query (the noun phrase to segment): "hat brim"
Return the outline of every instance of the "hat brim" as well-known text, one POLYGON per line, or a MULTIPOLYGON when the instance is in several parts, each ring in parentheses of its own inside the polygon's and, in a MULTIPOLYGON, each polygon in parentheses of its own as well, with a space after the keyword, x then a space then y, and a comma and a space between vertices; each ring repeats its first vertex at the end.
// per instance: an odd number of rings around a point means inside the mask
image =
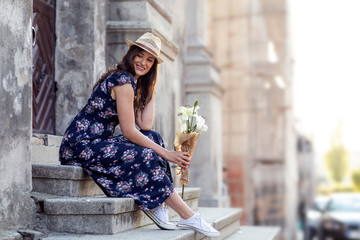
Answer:
POLYGON ((152 55, 157 59, 159 64, 163 62, 163 60, 159 57, 155 55, 146 49, 139 45, 137 43, 130 40, 126 40, 127 45, 130 47, 134 45, 135 45, 146 51, 152 55))

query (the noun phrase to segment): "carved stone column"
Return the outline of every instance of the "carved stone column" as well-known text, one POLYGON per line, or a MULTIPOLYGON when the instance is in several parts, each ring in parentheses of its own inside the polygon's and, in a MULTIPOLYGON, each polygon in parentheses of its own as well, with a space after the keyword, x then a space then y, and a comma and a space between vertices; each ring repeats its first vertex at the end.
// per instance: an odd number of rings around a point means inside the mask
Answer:
MULTIPOLYGON (((0 94, 1 98, 0 123, 0 134, 1 138, 0 153, 0 232, 3 230, 10 230, 27 229, 32 218, 32 213, 35 208, 34 201, 31 199, 30 194, 32 188, 31 177, 31 150, 30 145, 32 129, 32 45, 31 21, 33 8, 32 1, 1 1, 0 40, 0 57, 1 61, 0 72, 0 94)), ((2 239, 6 237, 0 233, 2 239)), ((10 235, 8 239, 13 239, 10 235)))
POLYGON ((220 84, 219 70, 215 65, 206 44, 207 0, 190 0, 187 7, 188 11, 187 22, 188 29, 187 36, 187 52, 185 70, 185 78, 184 82, 185 88, 185 103, 191 105, 198 99, 200 108, 199 113, 206 117, 206 121, 209 127, 208 131, 200 136, 192 160, 190 168, 190 186, 201 187, 200 206, 212 206, 214 207, 222 205, 222 198, 221 194, 222 186, 222 114, 221 98, 223 94, 223 90, 220 84))
POLYGON ((55 79, 57 83, 56 118, 56 134, 62 135, 70 122, 85 104, 92 91, 92 86, 105 70, 105 43, 106 5, 104 1, 70 1, 58 0, 56 6, 56 34, 57 38, 56 42, 55 59, 55 79))

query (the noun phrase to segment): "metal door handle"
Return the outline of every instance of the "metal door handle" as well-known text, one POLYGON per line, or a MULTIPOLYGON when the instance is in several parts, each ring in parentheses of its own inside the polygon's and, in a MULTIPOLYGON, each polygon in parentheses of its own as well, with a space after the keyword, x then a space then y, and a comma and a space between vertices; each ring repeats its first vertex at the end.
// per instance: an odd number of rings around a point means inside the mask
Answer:
POLYGON ((36 43, 36 31, 34 27, 32 27, 32 47, 34 47, 36 43))

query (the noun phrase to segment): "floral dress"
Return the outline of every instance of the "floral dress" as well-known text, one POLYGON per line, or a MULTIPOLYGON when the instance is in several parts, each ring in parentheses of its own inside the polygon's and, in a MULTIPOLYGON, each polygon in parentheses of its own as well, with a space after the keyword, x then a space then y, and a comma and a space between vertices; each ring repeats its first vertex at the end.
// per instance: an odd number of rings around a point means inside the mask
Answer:
MULTIPOLYGON (((64 135, 60 148, 59 155, 61 164, 66 165, 74 165, 83 167, 100 187, 107 196, 112 197, 128 197, 133 198, 138 205, 140 209, 146 210, 154 208, 163 203, 174 191, 169 163, 164 159, 159 156, 151 149, 140 146, 133 143, 120 134, 116 136, 113 135, 116 125, 119 124, 116 106, 116 102, 111 96, 111 88, 118 85, 131 84, 136 98, 136 85, 134 77, 130 74, 126 72, 114 72, 107 77, 96 89, 92 94, 84 108, 76 116, 67 129, 64 135)), ((156 143, 164 147, 163 141, 159 133, 151 130, 152 131, 141 131, 143 134, 156 143)))

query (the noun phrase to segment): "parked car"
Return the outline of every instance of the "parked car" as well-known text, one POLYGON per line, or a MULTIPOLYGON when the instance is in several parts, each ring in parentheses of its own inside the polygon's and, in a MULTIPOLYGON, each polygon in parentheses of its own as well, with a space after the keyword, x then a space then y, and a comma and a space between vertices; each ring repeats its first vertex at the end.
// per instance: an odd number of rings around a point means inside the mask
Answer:
POLYGON ((320 229, 320 233, 319 237, 321 240, 330 238, 336 240, 349 240, 360 239, 360 194, 346 193, 348 194, 333 194, 330 198, 328 203, 326 206, 321 219, 320 229))
POLYGON ((311 240, 316 236, 318 235, 318 231, 320 224, 322 214, 329 200, 329 197, 321 196, 317 196, 314 200, 310 207, 307 211, 306 213, 305 228, 305 240, 311 240))

